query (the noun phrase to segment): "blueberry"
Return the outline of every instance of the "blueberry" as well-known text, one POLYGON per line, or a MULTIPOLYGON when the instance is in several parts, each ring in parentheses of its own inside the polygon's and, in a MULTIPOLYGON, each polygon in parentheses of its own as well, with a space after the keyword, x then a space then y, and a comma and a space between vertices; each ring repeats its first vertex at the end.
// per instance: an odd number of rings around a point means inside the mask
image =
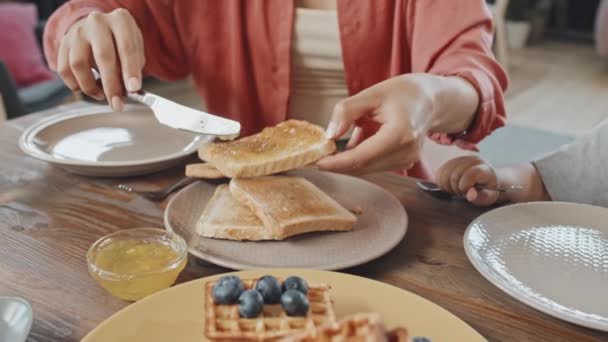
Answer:
POLYGON ((431 340, 429 338, 425 337, 414 337, 412 340, 412 342, 431 342, 431 340))
POLYGON ((244 290, 244 285, 240 278, 233 276, 224 276, 217 281, 213 287, 213 292, 214 302, 217 304, 235 304, 241 294, 244 290))
POLYGON ((264 301, 261 294, 255 290, 248 290, 243 292, 238 299, 238 308, 240 317, 247 318, 255 318, 263 311, 264 301))
POLYGON ((306 294, 308 293, 308 286, 307 282, 303 279, 299 277, 295 276, 290 276, 284 281, 283 286, 283 291, 285 292, 291 289, 294 289, 301 292, 301 293, 306 294))
POLYGON ((255 289, 262 295, 265 304, 276 304, 280 303, 282 292, 281 285, 279 281, 275 277, 268 275, 262 277, 257 281, 255 289))
POLYGON ((284 310, 288 316, 306 316, 308 312, 309 308, 309 303, 308 299, 306 295, 299 291, 294 289, 290 289, 283 293, 281 297, 281 304, 284 310))

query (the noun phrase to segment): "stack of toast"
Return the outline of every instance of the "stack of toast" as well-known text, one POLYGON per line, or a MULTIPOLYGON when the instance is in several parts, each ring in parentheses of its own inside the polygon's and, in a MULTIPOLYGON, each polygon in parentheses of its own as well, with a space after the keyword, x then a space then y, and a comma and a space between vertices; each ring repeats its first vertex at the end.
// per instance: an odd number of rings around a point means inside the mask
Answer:
POLYGON ((273 175, 305 166, 335 151, 335 143, 325 138, 322 128, 304 121, 288 120, 274 127, 267 128, 257 134, 234 141, 211 143, 200 146, 199 155, 207 164, 188 165, 186 172, 188 176, 203 178, 231 178, 229 185, 219 185, 208 203, 197 225, 197 232, 204 237, 235 240, 281 240, 294 235, 317 231, 346 231, 351 230, 357 218, 332 198, 306 179, 299 177, 273 175))

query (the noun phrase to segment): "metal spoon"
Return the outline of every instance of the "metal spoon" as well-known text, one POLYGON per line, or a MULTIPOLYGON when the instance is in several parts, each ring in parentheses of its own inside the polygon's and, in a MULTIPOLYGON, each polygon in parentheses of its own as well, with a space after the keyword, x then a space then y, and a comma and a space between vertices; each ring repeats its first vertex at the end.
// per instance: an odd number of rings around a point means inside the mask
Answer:
MULTIPOLYGON (((425 191, 438 195, 441 197, 452 197, 454 195, 442 189, 435 183, 427 181, 417 181, 416 183, 418 187, 425 191)), ((522 190, 524 186, 517 185, 505 187, 498 187, 500 188, 486 186, 479 184, 475 185, 475 189, 479 190, 483 190, 494 191, 502 193, 522 190)))

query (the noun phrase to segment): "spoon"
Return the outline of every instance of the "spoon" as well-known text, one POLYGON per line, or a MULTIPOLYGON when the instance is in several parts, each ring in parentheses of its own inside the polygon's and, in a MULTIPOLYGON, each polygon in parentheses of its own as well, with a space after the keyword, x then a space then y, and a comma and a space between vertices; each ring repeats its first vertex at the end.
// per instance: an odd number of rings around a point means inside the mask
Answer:
MULTIPOLYGON (((441 197, 452 197, 452 194, 442 189, 435 183, 427 181, 417 181, 417 186, 423 190, 428 192, 437 194, 441 197)), ((481 190, 494 191, 502 193, 522 190, 524 188, 519 185, 510 186, 506 187, 491 187, 480 184, 473 186, 477 190, 481 190)))

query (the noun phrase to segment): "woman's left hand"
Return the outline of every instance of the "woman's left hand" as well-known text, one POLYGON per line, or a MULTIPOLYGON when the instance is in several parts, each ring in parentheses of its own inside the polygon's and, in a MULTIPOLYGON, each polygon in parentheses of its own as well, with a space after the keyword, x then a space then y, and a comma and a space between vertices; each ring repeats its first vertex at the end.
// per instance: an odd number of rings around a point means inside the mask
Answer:
POLYGON ((434 105, 433 98, 424 90, 425 77, 438 77, 433 75, 417 74, 410 74, 388 79, 338 103, 335 107, 326 133, 329 139, 337 139, 344 135, 352 126, 356 127, 347 145, 347 150, 324 158, 317 162, 319 169, 350 174, 363 174, 384 171, 402 170, 410 168, 418 159, 423 140, 433 121, 434 105))

